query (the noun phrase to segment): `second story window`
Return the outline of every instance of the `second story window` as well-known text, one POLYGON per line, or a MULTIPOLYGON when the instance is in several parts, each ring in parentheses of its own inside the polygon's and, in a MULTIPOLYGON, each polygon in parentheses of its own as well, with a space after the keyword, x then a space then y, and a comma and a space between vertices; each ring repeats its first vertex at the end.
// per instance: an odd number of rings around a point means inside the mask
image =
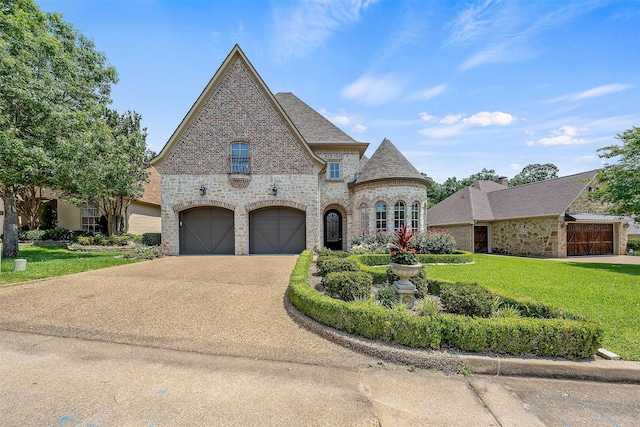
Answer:
POLYGON ((329 179, 336 180, 341 178, 340 173, 340 163, 338 162, 329 162, 329 179))
POLYGON ((231 174, 249 174, 250 172, 249 143, 244 142, 235 142, 231 144, 231 174))

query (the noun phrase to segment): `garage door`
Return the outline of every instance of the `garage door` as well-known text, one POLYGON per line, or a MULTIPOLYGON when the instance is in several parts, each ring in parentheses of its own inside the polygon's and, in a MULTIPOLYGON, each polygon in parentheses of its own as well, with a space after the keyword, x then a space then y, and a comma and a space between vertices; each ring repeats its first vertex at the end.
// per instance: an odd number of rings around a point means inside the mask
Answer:
POLYGON ((593 224, 569 223, 567 227, 567 256, 592 255, 609 255, 613 254, 613 224, 593 224))
POLYGON ((266 208, 257 210, 250 213, 250 227, 249 231, 250 243, 250 254, 298 254, 306 248, 306 218, 304 212, 290 208, 276 207, 274 208, 266 208))
POLYGON ((185 255, 206 254, 235 254, 234 233, 234 215, 233 211, 227 209, 212 207, 202 207, 184 211, 180 213, 180 253, 185 255))

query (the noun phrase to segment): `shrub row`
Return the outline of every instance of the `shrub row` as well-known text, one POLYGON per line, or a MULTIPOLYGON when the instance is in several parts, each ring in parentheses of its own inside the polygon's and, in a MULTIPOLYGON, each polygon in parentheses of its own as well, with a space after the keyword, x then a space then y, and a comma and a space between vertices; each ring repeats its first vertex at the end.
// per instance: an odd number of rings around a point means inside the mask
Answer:
MULTIPOLYGON (((452 254, 417 254, 418 260, 421 264, 452 264, 473 263, 473 254, 469 252, 460 251, 456 251, 452 254)), ((363 254, 361 255, 352 255, 349 258, 354 260, 361 264, 368 266, 383 266, 389 264, 389 254, 363 254)))
POLYGON ((322 282, 325 289, 325 293, 333 298, 337 298, 346 301, 352 301, 363 298, 370 298, 372 287, 372 279, 370 275, 364 272, 359 271, 349 272, 333 272, 328 274, 324 277, 322 282))
POLYGON ((337 272, 343 272, 350 271, 355 272, 360 270, 360 268, 356 262, 350 259, 336 257, 326 256, 319 256, 316 261, 317 266, 319 274, 323 277, 330 273, 337 272))
POLYGON ((142 236, 141 243, 146 246, 160 246, 162 242, 161 237, 161 233, 144 233, 142 236))
POLYGON ((349 303, 321 294, 308 285, 309 267, 312 261, 312 251, 303 251, 290 278, 289 296, 294 306, 308 316, 323 324, 371 339, 386 341, 413 347, 427 347, 436 349, 446 346, 453 346, 466 351, 488 351, 511 354, 534 354, 540 356, 556 356, 568 358, 584 358, 593 355, 602 342, 603 329, 594 323, 565 319, 502 318, 477 318, 448 314, 440 314, 428 317, 416 316, 399 306, 389 310, 368 300, 349 303))
POLYGON ((35 241, 46 240, 67 241, 71 241, 80 236, 86 235, 83 230, 73 231, 63 228, 54 228, 47 230, 37 230, 19 231, 18 237, 20 241, 35 241))

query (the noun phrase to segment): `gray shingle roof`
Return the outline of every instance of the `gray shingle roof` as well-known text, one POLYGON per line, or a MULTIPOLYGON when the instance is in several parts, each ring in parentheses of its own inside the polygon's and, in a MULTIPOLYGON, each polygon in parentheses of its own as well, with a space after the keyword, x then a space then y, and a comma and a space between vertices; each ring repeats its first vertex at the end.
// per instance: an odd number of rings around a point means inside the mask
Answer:
POLYGON ((411 164, 389 140, 385 138, 371 157, 361 170, 359 175, 356 180, 350 184, 352 186, 367 182, 385 179, 408 179, 428 182, 423 175, 419 173, 415 167, 411 164))
POLYGON ((362 152, 366 149, 367 143, 358 142, 346 134, 327 119, 290 92, 282 92, 274 95, 276 99, 308 144, 312 145, 323 144, 333 145, 353 144, 364 145, 362 152))
POLYGON ((597 169, 564 177, 513 187, 505 187, 495 183, 482 182, 461 190, 429 209, 427 216, 429 225, 435 226, 468 223, 475 221, 486 221, 532 217, 559 215, 563 214, 566 210, 597 174, 597 169))

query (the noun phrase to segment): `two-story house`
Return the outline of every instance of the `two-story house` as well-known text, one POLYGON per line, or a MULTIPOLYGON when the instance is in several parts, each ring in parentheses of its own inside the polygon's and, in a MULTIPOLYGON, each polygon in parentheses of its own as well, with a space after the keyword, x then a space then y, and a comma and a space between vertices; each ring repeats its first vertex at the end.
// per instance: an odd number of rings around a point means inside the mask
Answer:
POLYGON ((369 143, 357 142, 291 93, 272 93, 237 44, 224 61, 159 154, 152 162, 161 175, 162 211, 162 240, 169 245, 169 254, 282 254, 317 248, 348 249, 351 238, 362 233, 389 231, 404 225, 421 231, 426 228, 427 181, 389 140, 385 139, 369 160, 364 155, 369 143))

